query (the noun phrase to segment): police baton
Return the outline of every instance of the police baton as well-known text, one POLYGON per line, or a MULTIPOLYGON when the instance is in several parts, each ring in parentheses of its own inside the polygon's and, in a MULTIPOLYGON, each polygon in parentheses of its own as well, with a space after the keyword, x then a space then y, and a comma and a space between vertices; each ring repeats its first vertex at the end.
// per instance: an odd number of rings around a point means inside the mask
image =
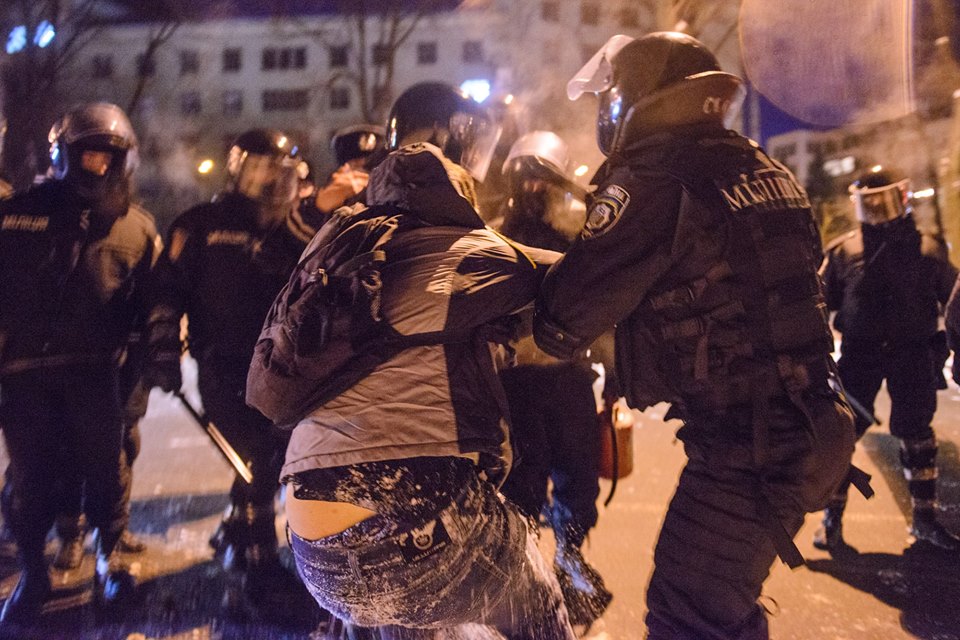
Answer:
POLYGON ((204 430, 220 452, 241 478, 248 484, 252 484, 253 474, 237 452, 219 430, 204 413, 199 412, 184 395, 180 390, 173 394, 178 398, 184 407, 204 430))

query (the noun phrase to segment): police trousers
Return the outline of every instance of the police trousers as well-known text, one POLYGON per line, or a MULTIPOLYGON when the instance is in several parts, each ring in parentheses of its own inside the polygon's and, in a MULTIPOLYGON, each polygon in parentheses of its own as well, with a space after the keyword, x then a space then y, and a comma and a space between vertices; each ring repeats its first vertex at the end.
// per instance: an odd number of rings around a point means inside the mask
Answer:
POLYGON ((822 509, 846 475, 855 440, 852 416, 830 393, 805 398, 809 417, 786 401, 771 406, 767 423, 768 444, 760 467, 748 425, 741 417, 723 416, 688 422, 678 435, 684 442, 688 459, 667 512, 655 550, 654 569, 647 592, 649 640, 767 640, 768 634, 765 614, 758 602, 763 584, 778 553, 770 526, 780 526, 786 537, 793 538, 803 523, 805 514, 822 509))
POLYGON ((291 546, 301 578, 319 604, 344 621, 363 627, 377 627, 383 640, 438 640, 445 637, 444 631, 478 624, 491 626, 511 640, 574 640, 558 583, 538 550, 535 537, 517 509, 498 495, 493 485, 474 476, 461 495, 429 521, 380 537, 370 525, 379 515, 334 535, 314 541, 305 540, 290 532, 291 546))
POLYGON ((64 482, 82 484, 84 508, 89 524, 110 539, 127 526, 128 515, 123 498, 120 467, 123 430, 115 369, 106 363, 97 365, 76 365, 30 371, 5 378, 0 387, 0 424, 10 456, 10 479, 12 483, 9 501, 5 501, 4 510, 24 561, 33 564, 42 563, 45 540, 60 504, 58 493, 64 482))

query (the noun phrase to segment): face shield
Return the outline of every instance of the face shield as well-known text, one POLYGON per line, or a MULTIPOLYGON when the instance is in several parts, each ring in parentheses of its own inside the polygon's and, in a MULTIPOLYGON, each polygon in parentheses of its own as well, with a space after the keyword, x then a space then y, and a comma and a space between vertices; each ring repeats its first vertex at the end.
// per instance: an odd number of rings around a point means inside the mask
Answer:
POLYGON ((234 176, 234 190, 243 195, 264 205, 277 206, 293 202, 297 197, 300 178, 298 169, 301 162, 296 158, 273 156, 249 153, 234 147, 228 160, 228 172, 234 176))
POLYGON ((567 84, 567 95, 570 100, 577 100, 584 92, 599 94, 600 100, 597 123, 597 138, 600 149, 605 155, 609 155, 614 147, 617 134, 623 121, 625 107, 622 95, 615 85, 614 69, 611 60, 624 47, 635 39, 630 37, 623 35, 615 35, 607 41, 587 63, 581 68, 567 84))
POLYGON ((906 213, 905 194, 909 193, 910 185, 909 179, 905 179, 898 182, 877 187, 857 188, 853 185, 849 189, 854 206, 857 219, 863 224, 878 225, 886 223, 901 217, 906 213))
POLYGON ((499 123, 495 123, 484 115, 459 112, 453 115, 450 120, 450 137, 459 143, 461 150, 460 160, 459 164, 466 170, 479 182, 483 181, 492 161, 502 129, 499 123))

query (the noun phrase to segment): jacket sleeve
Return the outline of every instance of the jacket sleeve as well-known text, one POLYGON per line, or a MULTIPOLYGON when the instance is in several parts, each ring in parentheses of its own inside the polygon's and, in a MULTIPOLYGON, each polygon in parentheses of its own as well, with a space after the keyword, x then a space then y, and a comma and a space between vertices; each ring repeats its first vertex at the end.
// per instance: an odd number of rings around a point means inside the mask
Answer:
POLYGON ((665 175, 646 176, 642 182, 621 172, 613 173, 608 181, 599 186, 587 214, 587 220, 581 233, 564 256, 550 269, 537 299, 533 335, 542 350, 558 357, 570 358, 590 345, 596 338, 628 316, 645 298, 654 284, 671 266, 671 253, 682 195, 680 183, 665 175))
POLYGON ((945 309, 945 325, 950 349, 955 352, 960 348, 960 276, 956 280, 945 309))
POLYGON ((147 298, 146 338, 148 357, 151 361, 179 361, 182 350, 182 342, 180 336, 180 321, 186 310, 189 298, 194 288, 194 275, 197 271, 202 238, 193 216, 188 213, 175 220, 170 230, 167 245, 160 254, 151 275, 147 298))

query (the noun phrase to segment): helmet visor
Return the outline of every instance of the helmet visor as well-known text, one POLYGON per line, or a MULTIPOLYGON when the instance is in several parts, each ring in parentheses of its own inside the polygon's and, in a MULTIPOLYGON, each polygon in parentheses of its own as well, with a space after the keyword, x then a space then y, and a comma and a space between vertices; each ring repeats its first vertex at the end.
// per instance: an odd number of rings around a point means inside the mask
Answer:
POLYGON ((613 35, 567 83, 567 95, 570 100, 576 100, 584 93, 594 93, 598 94, 608 90, 614 85, 614 75, 611 60, 623 47, 635 39, 625 35, 613 35))
POLYGON ((235 190, 247 197, 265 204, 282 204, 296 199, 299 184, 298 159, 287 157, 279 158, 274 156, 246 153, 240 163, 235 179, 235 190))
POLYGON ((894 220, 904 215, 906 211, 904 200, 904 194, 908 193, 910 186, 910 181, 906 179, 895 183, 878 187, 857 189, 851 186, 851 198, 853 202, 857 219, 863 224, 878 225, 894 220))
POLYGON ((465 169, 479 182, 483 181, 491 164, 502 130, 500 124, 493 121, 481 114, 471 114, 460 112, 453 115, 450 122, 451 136, 461 144, 462 152, 459 164, 465 169))

